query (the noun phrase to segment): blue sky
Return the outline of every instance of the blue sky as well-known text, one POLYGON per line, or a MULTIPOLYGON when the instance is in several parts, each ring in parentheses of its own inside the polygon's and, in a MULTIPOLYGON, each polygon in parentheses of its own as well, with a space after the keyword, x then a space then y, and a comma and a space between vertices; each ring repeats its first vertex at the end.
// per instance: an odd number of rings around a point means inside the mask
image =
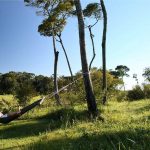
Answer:
MULTIPOLYGON (((52 43, 51 38, 41 37, 37 31, 37 26, 41 23, 43 18, 40 16, 36 16, 35 9, 30 7, 25 7, 23 0, 0 0, 0 17, 1 21, 0 26, 0 72, 3 73, 11 71, 23 71, 32 72, 36 74, 41 74, 49 76, 53 73, 53 63, 54 61, 52 43)), ((130 78, 125 79, 127 88, 131 88, 136 82, 132 79, 132 73, 137 73, 139 78, 140 82, 143 82, 142 74, 144 68, 149 66, 150 50, 150 21, 149 17, 150 11, 149 7, 150 5, 150 0, 105 0, 106 7, 108 12, 108 23, 107 46, 107 69, 114 69, 118 65, 127 65, 130 69, 130 78)), ((74 73, 75 73, 81 69, 81 65, 80 56, 78 35, 77 24, 77 18, 68 19, 68 23, 62 34, 65 46, 67 50, 71 63, 72 68, 74 73)), ((94 61, 93 66, 100 67, 102 66, 101 51, 102 23, 102 19, 93 29, 95 42, 96 46, 96 58, 94 61)), ((59 50, 60 54, 58 70, 58 75, 68 75, 69 73, 63 52, 61 48, 58 43, 57 49, 59 50)), ((92 53, 91 43, 88 32, 86 32, 86 44, 88 60, 90 61, 92 53)), ((81 0, 83 8, 88 2, 99 2, 99 0, 81 0)))

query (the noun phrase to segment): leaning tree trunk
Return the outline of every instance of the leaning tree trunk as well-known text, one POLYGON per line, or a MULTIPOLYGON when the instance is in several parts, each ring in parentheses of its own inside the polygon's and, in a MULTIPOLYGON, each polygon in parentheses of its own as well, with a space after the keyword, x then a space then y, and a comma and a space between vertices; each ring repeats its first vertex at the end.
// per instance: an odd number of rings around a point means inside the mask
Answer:
POLYGON ((94 40, 93 39, 94 35, 92 33, 92 26, 88 26, 89 31, 92 44, 93 50, 93 56, 89 66, 89 70, 91 70, 91 67, 96 55, 95 50, 94 40))
POLYGON ((89 72, 87 60, 86 56, 85 39, 85 32, 84 27, 83 14, 81 6, 80 0, 74 0, 77 13, 78 22, 79 32, 80 51, 81 57, 82 68, 84 83, 86 95, 87 102, 88 108, 89 113, 93 116, 96 116, 98 111, 97 108, 95 97, 93 91, 92 85, 89 72))
POLYGON ((57 105, 61 105, 60 98, 58 92, 58 88, 57 75, 57 69, 58 59, 59 53, 56 49, 55 40, 54 35, 52 36, 53 38, 53 42, 54 54, 55 58, 54 63, 54 88, 55 98, 57 105))
POLYGON ((104 93, 103 100, 103 104, 105 104, 107 100, 107 85, 106 70, 106 39, 107 25, 107 14, 106 9, 104 3, 104 1, 102 0, 100 0, 101 8, 102 8, 103 18, 104 19, 103 24, 103 30, 102 45, 102 57, 103 71, 103 84, 102 89, 104 93))
POLYGON ((62 34, 58 35, 57 35, 59 39, 59 41, 61 45, 65 55, 68 66, 72 80, 73 82, 74 80, 74 79, 71 67, 67 53, 62 40, 61 35, 62 34))

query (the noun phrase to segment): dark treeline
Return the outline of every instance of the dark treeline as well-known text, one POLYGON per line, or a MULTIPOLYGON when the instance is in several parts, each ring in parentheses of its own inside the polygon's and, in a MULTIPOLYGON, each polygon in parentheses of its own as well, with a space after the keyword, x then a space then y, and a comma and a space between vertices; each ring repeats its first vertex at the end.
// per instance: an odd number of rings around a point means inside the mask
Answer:
POLYGON ((11 94, 15 95, 18 90, 22 88, 28 89, 29 90, 33 93, 43 94, 47 94, 48 92, 52 90, 52 85, 53 79, 52 77, 48 77, 41 75, 36 76, 36 75, 32 73, 22 72, 8 72, 10 73, 1 74, 0 77, 0 94, 11 94))
MULTIPOLYGON (((16 98, 17 98, 19 103, 24 104, 32 97, 39 95, 45 95, 50 94, 53 92, 54 86, 53 81, 54 83, 54 77, 52 76, 49 77, 41 75, 36 75, 32 73, 22 72, 16 72, 10 71, 12 72, 6 73, 4 74, 0 73, 0 95, 11 94, 16 98)), ((125 66, 121 65, 116 67, 115 71, 111 70, 110 70, 106 72, 107 78, 107 91, 108 89, 107 95, 108 99, 112 99, 112 98, 120 101, 125 100, 134 100, 148 98, 150 97, 150 86, 149 81, 150 73, 149 68, 145 68, 143 75, 147 82, 149 83, 144 84, 143 82, 142 86, 139 85, 137 76, 135 73, 133 77, 137 83, 137 84, 133 89, 128 91, 122 90, 123 86, 125 90, 123 77, 128 75, 127 73, 130 69, 125 66)), ((75 83, 70 86, 62 92, 61 93, 60 97, 66 101, 74 99, 73 101, 75 102, 80 101, 80 102, 85 101, 85 93, 82 75, 82 71, 78 71, 73 77, 75 81, 75 83), (76 79, 80 79, 78 80, 76 82, 76 79)), ((102 69, 95 68, 91 68, 90 72, 93 85, 93 90, 96 97, 96 99, 102 100, 104 94, 105 94, 102 89, 102 85, 103 79, 102 69)), ((59 76, 58 79, 58 87, 59 89, 67 85, 72 82, 72 77, 70 76, 59 76)))
MULTIPOLYGON (((53 92, 54 87, 53 82, 54 79, 53 76, 48 77, 46 76, 40 75, 36 75, 32 73, 22 72, 8 72, 10 73, 0 74, 0 93, 1 95, 8 94, 12 94, 22 102, 25 102, 30 98, 37 95, 46 95, 53 92)), ((100 82, 102 83, 102 71, 101 69, 93 68, 91 70, 91 74, 92 78, 94 91, 96 96, 98 97, 102 96, 102 91, 99 89, 102 89, 100 82)), ((68 89, 65 90, 72 92, 73 92, 81 96, 82 97, 84 97, 84 90, 82 77, 82 73, 80 72, 78 72, 74 77, 74 79, 82 78, 76 82, 75 83, 72 87, 71 85, 68 89)), ((109 94, 117 90, 117 86, 121 84, 122 84, 122 82, 119 78, 115 78, 111 73, 107 72, 108 82, 107 80, 109 94)), ((60 88, 72 82, 72 79, 69 75, 68 77, 64 76, 60 76, 59 78, 58 76, 58 87, 60 88)))
POLYGON ((10 94, 14 95, 18 99, 20 103, 25 103, 32 97, 40 94, 46 94, 53 89, 52 88, 53 79, 52 77, 48 77, 41 75, 36 76, 36 75, 32 73, 22 72, 8 72, 10 73, 0 74, 0 94, 2 95, 6 94, 10 94))

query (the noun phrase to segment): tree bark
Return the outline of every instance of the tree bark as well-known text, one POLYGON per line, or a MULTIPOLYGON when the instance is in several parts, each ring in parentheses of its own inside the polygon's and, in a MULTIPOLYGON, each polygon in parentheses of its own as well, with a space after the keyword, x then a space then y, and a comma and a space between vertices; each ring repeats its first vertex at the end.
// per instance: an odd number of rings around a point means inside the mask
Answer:
POLYGON ((75 5, 77 13, 78 22, 79 34, 80 51, 81 59, 82 68, 84 83, 86 95, 87 104, 89 113, 93 116, 96 116, 98 111, 97 108, 97 106, 95 98, 93 91, 92 85, 89 72, 87 60, 86 55, 85 38, 85 32, 84 27, 83 14, 81 6, 80 0, 74 0, 75 5))
POLYGON ((65 55, 68 66, 70 72, 71 78, 72 76, 72 81, 74 81, 74 79, 71 67, 68 56, 66 51, 62 40, 61 35, 58 35, 59 40, 65 55))
POLYGON ((57 68, 58 60, 59 52, 56 50, 55 39, 53 34, 52 39, 53 37, 53 42, 54 54, 55 58, 54 59, 54 90, 56 103, 57 105, 61 105, 60 98, 58 92, 58 88, 57 75, 57 68))
POLYGON ((95 51, 95 47, 93 37, 92 30, 92 26, 88 26, 89 31, 92 44, 93 50, 93 56, 89 66, 89 70, 91 70, 91 67, 96 55, 95 51))
POLYGON ((104 105, 107 101, 107 84, 106 69, 106 40, 107 26, 107 14, 104 2, 103 0, 100 0, 101 8, 102 8, 103 18, 103 30, 102 45, 102 59, 103 73, 103 84, 102 89, 104 93, 103 99, 103 103, 104 105))

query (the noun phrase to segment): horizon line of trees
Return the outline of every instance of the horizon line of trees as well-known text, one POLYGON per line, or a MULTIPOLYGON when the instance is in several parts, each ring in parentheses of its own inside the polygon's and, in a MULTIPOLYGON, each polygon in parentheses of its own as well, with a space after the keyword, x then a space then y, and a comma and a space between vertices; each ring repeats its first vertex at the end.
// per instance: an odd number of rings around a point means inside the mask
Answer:
MULTIPOLYGON (((20 72, 16 72, 10 71, 12 72, 1 74, 0 75, 0 93, 1 95, 8 94, 16 95, 17 98, 20 99, 21 102, 25 102, 29 98, 36 95, 46 95, 53 92, 53 88, 54 76, 46 77, 48 76, 38 75, 33 74, 35 73, 20 72)), ((98 79, 102 84, 102 70, 95 67, 96 68, 91 68, 92 79, 93 83, 93 87, 94 91, 96 86, 97 87, 101 88, 101 86, 98 82, 98 79)), ((108 88, 115 90, 116 86, 121 83, 121 80, 115 77, 108 71, 107 70, 107 75, 110 79, 108 80, 109 84, 108 88)), ((59 76, 61 77, 57 78, 58 82, 58 87, 60 88, 72 82, 72 77, 70 76, 59 76)), ((81 91, 84 91, 84 87, 80 84, 82 83, 83 84, 83 80, 82 79, 78 81, 77 81, 74 86, 69 87, 69 90, 77 92, 80 92, 79 87, 81 87, 83 88, 81 91)), ((75 80, 82 77, 82 71, 78 71, 74 76, 74 78, 75 80)), ((97 88, 96 93, 100 93, 97 88)))
MULTIPOLYGON (((8 94, 12 94, 17 100, 19 104, 24 105, 29 101, 32 97, 40 95, 45 95, 52 94, 53 92, 53 88, 54 76, 47 77, 47 76, 40 75, 36 75, 33 73, 21 72, 17 72, 11 71, 8 73, 3 73, 5 74, 0 73, 0 94, 3 95, 8 94)), ((126 91, 122 91, 120 87, 124 86, 125 85, 123 79, 124 76, 129 76, 127 73, 129 69, 128 67, 121 65, 120 65, 115 68, 115 71, 111 70, 107 70, 106 72, 107 78, 107 95, 108 99, 115 99, 120 101, 125 100, 136 100, 141 99, 150 98, 150 67, 145 68, 143 74, 143 76, 148 83, 140 85, 137 83, 135 87, 131 90, 126 91), (119 69, 118 71, 118 68, 122 68, 121 70, 119 69)), ((82 71, 78 71, 74 76, 74 80, 79 79, 81 79, 74 83, 74 85, 70 86, 62 92, 61 92, 60 96, 61 100, 66 101, 70 103, 79 102, 79 103, 84 102, 86 98, 85 95, 83 80, 82 75, 82 71), (64 94, 65 96, 67 98, 64 98, 64 94)), ((102 99, 105 93, 103 92, 102 88, 103 76, 102 69, 99 69, 95 67, 91 68, 91 78, 93 85, 93 91, 95 95, 97 102, 102 102, 102 99), (102 84, 99 84, 99 80, 100 82, 102 84)), ((57 78, 58 82, 58 87, 61 88, 72 82, 72 77, 70 76, 60 76, 57 78)), ((137 75, 133 73, 133 79, 138 80, 137 75)), ((54 99, 51 99, 52 102, 55 102, 54 99)))
MULTIPOLYGON (((19 72, 11 71, 7 73, 0 73, 0 94, 14 94, 13 90, 17 90, 17 86, 30 85, 30 83, 33 83, 35 91, 40 94, 48 94, 48 92, 53 91, 53 85, 54 77, 52 74, 50 77, 42 75, 36 75, 33 73, 23 72, 19 72)), ((127 66, 123 65, 120 65, 116 66, 115 70, 110 69, 106 72, 113 76, 113 78, 120 79, 121 82, 122 80, 122 85, 125 86, 124 79, 124 77, 129 77, 129 75, 128 73, 130 70, 127 66)), ((62 75, 62 76, 57 77, 59 81, 58 83, 59 87, 65 86, 71 82, 72 82, 72 76, 66 76, 62 75), (61 80, 65 83, 60 82, 61 80)), ((146 67, 144 70, 142 75, 145 79, 145 81, 150 82, 150 67, 146 67)), ((91 67, 91 71, 92 75, 93 73, 102 72, 102 69, 98 69, 97 67, 93 67, 92 69, 91 67)), ((80 71, 73 75, 74 79, 76 79, 82 76, 82 71, 80 71)), ((133 78, 137 82, 137 86, 139 84, 137 74, 133 74, 133 78)), ((95 77, 96 79, 96 76, 95 77)))

